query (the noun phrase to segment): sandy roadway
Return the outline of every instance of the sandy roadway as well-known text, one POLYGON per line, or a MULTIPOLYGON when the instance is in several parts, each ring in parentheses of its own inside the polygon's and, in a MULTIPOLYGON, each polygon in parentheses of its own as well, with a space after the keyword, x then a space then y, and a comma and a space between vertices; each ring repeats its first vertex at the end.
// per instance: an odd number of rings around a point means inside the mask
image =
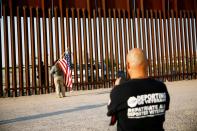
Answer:
MULTIPOLYGON (((0 98, 0 131, 116 131, 116 126, 112 127, 108 126, 109 122, 109 118, 106 116, 107 108, 106 108, 109 97, 109 93, 111 89, 101 89, 90 91, 82 91, 67 93, 67 97, 63 98, 56 98, 55 94, 38 95, 34 96, 28 96, 13 98, 0 98)), ((167 131, 197 131, 197 80, 192 80, 188 81, 166 82, 171 98, 170 110, 167 112, 166 121, 164 126, 167 131)))

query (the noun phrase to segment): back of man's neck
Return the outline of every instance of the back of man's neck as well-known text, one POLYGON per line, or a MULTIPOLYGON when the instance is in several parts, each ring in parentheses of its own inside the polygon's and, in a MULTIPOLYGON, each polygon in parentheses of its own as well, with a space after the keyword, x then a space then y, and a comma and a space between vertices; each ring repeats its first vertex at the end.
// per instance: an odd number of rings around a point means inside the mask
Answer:
POLYGON ((145 79, 149 77, 147 77, 132 77, 129 79, 145 79))
POLYGON ((134 74, 130 75, 130 78, 133 79, 143 79, 148 78, 148 75, 143 73, 137 73, 139 74, 134 74))

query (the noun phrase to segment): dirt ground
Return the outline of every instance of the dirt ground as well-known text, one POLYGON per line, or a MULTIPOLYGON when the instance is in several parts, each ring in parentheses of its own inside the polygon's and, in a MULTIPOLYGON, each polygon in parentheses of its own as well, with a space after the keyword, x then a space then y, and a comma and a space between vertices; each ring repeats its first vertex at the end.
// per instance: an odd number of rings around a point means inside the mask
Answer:
MULTIPOLYGON (((56 94, 48 94, 42 95, 28 96, 13 98, 0 98, 0 131, 115 131, 117 126, 108 126, 110 118, 106 117, 107 108, 107 104, 111 88, 107 89, 100 89, 91 91, 87 91, 67 92, 67 97, 61 98, 56 98, 56 94)), ((187 80, 189 81, 166 82, 171 98, 170 109, 167 113, 165 122, 164 127, 167 131, 197 131, 197 80, 187 80)))

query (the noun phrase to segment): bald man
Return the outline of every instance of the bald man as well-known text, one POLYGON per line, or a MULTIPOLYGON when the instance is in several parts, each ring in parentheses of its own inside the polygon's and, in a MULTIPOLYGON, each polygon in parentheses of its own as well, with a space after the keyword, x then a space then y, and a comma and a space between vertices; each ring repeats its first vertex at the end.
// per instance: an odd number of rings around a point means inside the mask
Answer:
POLYGON ((134 48, 128 52, 126 60, 127 67, 127 71, 130 77, 129 80, 113 88, 110 94, 110 100, 108 106, 108 111, 107 115, 112 117, 114 121, 111 125, 115 124, 116 119, 117 121, 117 130, 120 131, 164 131, 163 124, 165 120, 165 113, 169 108, 169 104, 170 98, 165 84, 161 82, 148 77, 147 72, 147 61, 144 55, 142 49, 134 48))

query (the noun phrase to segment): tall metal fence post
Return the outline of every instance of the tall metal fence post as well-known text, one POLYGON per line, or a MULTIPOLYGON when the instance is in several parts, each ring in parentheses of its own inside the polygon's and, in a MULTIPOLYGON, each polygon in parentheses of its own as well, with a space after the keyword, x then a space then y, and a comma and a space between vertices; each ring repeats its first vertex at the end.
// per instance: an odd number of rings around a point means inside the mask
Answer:
MULTIPOLYGON (((92 44, 92 33, 91 26, 92 28, 91 23, 91 16, 92 14, 90 8, 90 0, 87 0, 87 4, 88 16, 88 25, 89 39, 89 58, 87 58, 91 60, 88 60, 88 63, 90 64, 90 68, 89 71, 90 69, 90 74, 93 74, 93 59, 92 44)), ((93 79, 93 75, 90 75, 91 79, 91 87, 92 89, 93 79)))
POLYGON ((5 96, 10 96, 10 78, 9 63, 9 52, 8 48, 9 50, 8 39, 8 35, 7 20, 7 16, 6 11, 7 13, 6 7, 7 6, 3 5, 3 18, 4 34, 4 45, 5 51, 4 49, 5 63, 5 94, 6 92, 5 96))
POLYGON ((73 59, 74 73, 74 82, 76 86, 75 85, 76 89, 78 89, 78 82, 77 67, 77 54, 76 53, 77 49, 76 44, 76 36, 75 21, 75 9, 73 8, 71 8, 72 18, 72 35, 73 39, 72 37, 73 43, 73 59))
POLYGON ((41 40, 40 36, 41 38, 40 33, 41 35, 40 30, 40 20, 39 7, 37 7, 36 10, 36 24, 37 38, 37 52, 38 60, 37 64, 38 74, 39 79, 38 80, 38 90, 39 94, 43 94, 42 84, 41 71, 41 63, 42 59, 41 55, 42 57, 41 46, 41 42, 40 38, 41 40))
MULTIPOLYGON (((2 73, 3 72, 3 67, 2 67, 2 47, 0 46, 0 97, 3 96, 3 94, 4 92, 3 92, 3 74, 2 73)), ((1 27, 0 27, 0 35, 1 35, 1 27)), ((0 41, 1 41, 1 37, 0 37, 0 41)), ((0 23, 1 24, 1 22, 0 23)), ((0 20, 1 21, 1 20, 0 20)))
POLYGON ((86 9, 83 8, 82 10, 83 14, 83 30, 84 44, 84 48, 83 46, 84 50, 84 56, 83 60, 84 58, 85 72, 85 89, 87 89, 88 81, 88 58, 87 60, 88 56, 87 51, 88 51, 87 46, 87 30, 86 26, 87 28, 86 23, 86 9))
POLYGON ((109 26, 109 33, 110 47, 110 56, 111 70, 111 76, 112 84, 113 86, 113 82, 115 78, 114 77, 114 61, 115 63, 114 58, 114 50, 113 43, 113 39, 112 35, 113 37, 112 30, 112 21, 113 23, 111 14, 112 10, 110 9, 108 9, 108 13, 109 17, 108 16, 109 26))
POLYGON ((197 60, 196 46, 197 46, 195 42, 195 37, 197 38, 197 32, 195 36, 195 33, 194 28, 195 26, 197 29, 197 10, 196 8, 196 12, 192 12, 192 22, 193 20, 192 24, 193 22, 192 27, 192 32, 193 36, 192 34, 193 42, 193 64, 194 64, 193 68, 194 68, 193 73, 195 80, 197 77, 197 63, 196 58, 197 60), (194 20, 194 18, 196 22, 196 26, 194 20), (195 16, 193 15, 196 14, 195 16))
POLYGON ((19 80, 19 94, 20 96, 24 95, 24 84, 23 75, 24 77, 23 72, 23 55, 22 48, 23 50, 22 44, 21 29, 21 12, 20 14, 21 10, 21 7, 17 6, 17 27, 18 43, 18 64, 19 80))
POLYGON ((24 27, 24 40, 25 56, 25 78, 26 86, 25 90, 26 88, 25 92, 26 90, 26 95, 30 95, 30 74, 29 69, 30 71, 29 64, 29 49, 28 38, 28 34, 27 19, 27 7, 25 6, 23 6, 23 15, 24 19, 23 17, 24 27))
MULTIPOLYGON (((107 79, 107 82, 109 82, 109 56, 108 45, 107 34, 107 30, 106 15, 106 0, 102 0, 102 5, 103 13, 103 17, 104 31, 104 39, 105 53, 104 52, 105 56, 105 62, 104 60, 105 65, 104 68, 105 66, 104 71, 105 69, 105 75, 104 73, 105 77, 104 79, 107 79)), ((107 86, 108 87, 109 87, 108 83, 107 86)))
POLYGON ((189 75, 191 80, 193 77, 193 73, 192 75, 193 70, 192 55, 192 41, 191 37, 192 35, 191 26, 190 21, 191 23, 191 12, 189 11, 187 11, 187 19, 188 23, 187 21, 188 25, 188 38, 189 36, 188 40, 189 38, 188 42, 189 40, 188 45, 188 52, 189 50, 188 55, 189 59, 188 57, 189 65, 189 75))
POLYGON ((17 90, 16 75, 16 57, 15 53, 16 55, 15 47, 16 49, 15 42, 15 33, 13 32, 15 32, 14 28, 15 30, 14 25, 14 20, 13 9, 13 5, 12 7, 13 1, 11 0, 9 0, 9 4, 10 20, 10 34, 11 42, 10 40, 11 44, 11 63, 12 67, 11 65, 12 69, 12 86, 11 91, 12 89, 12 95, 13 97, 17 96, 17 90))
POLYGON ((180 34, 181 42, 180 40, 181 45, 180 43, 181 47, 181 54, 182 52, 181 56, 182 60, 181 62, 182 68, 181 73, 182 71, 182 78, 184 81, 185 77, 185 56, 184 45, 184 41, 183 37, 184 39, 183 34, 183 30, 182 26, 183 28, 182 23, 183 23, 182 16, 182 11, 180 11, 180 34))
POLYGON ((161 49, 159 47, 159 31, 158 16, 158 11, 156 10, 154 10, 155 18, 155 35, 156 39, 155 37, 156 41, 156 49, 155 47, 156 51, 156 55, 157 57, 156 62, 157 60, 156 65, 156 71, 157 75, 156 78, 160 79, 161 72, 160 74, 161 70, 161 68, 160 64, 161 66, 160 61, 160 53, 161 49))
POLYGON ((174 66, 172 75, 173 79, 173 80, 177 80, 177 67, 178 69, 177 64, 177 53, 176 48, 177 50, 177 45, 175 44, 177 44, 175 40, 176 36, 175 38, 175 26, 174 22, 175 24, 174 19, 175 21, 174 16, 174 12, 175 11, 171 10, 172 25, 172 36, 173 42, 172 40, 173 44, 172 48, 173 54, 173 64, 174 66))
POLYGON ((164 40, 163 35, 163 31, 164 33, 163 27, 162 14, 160 10, 159 12, 159 17, 160 31, 160 46, 161 50, 160 48, 161 52, 161 67, 162 65, 161 70, 161 74, 162 78, 160 79, 164 80, 165 69, 165 65, 164 61, 165 63, 164 58, 164 45, 163 38, 164 40))
MULTIPOLYGON (((78 53, 77 53, 79 57, 79 63, 77 65, 79 64, 80 78, 80 89, 81 91, 81 86, 83 86, 83 70, 82 55, 82 47, 81 32, 81 20, 80 13, 81 11, 78 7, 77 9, 77 21, 78 35, 78 53)), ((77 70, 78 72, 78 69, 77 70)))
POLYGON ((93 17, 94 31, 94 43, 95 49, 94 47, 95 55, 95 61, 96 75, 96 80, 98 83, 99 79, 99 69, 98 54, 98 49, 97 34, 97 13, 95 9, 93 11, 93 17))
POLYGON ((44 66, 44 71, 42 71, 42 77, 44 74, 44 77, 42 78, 40 79, 44 79, 43 78, 46 79, 42 81, 45 81, 41 83, 45 85, 41 85, 44 86, 45 90, 45 93, 49 93, 49 82, 48 71, 49 73, 48 66, 48 52, 47 54, 48 50, 47 40, 46 27, 46 18, 45 14, 46 16, 45 9, 45 0, 42 0, 42 18, 43 34, 43 39, 44 55, 44 65, 41 66, 44 66))
POLYGON ((115 53, 115 59, 116 73, 116 79, 118 75, 117 71, 118 73, 119 70, 119 63, 118 48, 118 43, 117 36, 118 38, 117 33, 117 20, 116 13, 116 9, 113 9, 113 17, 114 21, 113 19, 114 27, 114 35, 113 33, 114 37, 115 53))
POLYGON ((36 70, 35 55, 35 47, 34 32, 34 24, 33 11, 33 7, 30 7, 30 25, 31 39, 31 63, 32 67, 31 68, 32 72, 31 70, 32 82, 32 94, 36 94, 36 70))
POLYGON ((179 22, 180 18, 179 20, 178 17, 179 15, 178 10, 176 10, 176 32, 177 44, 176 42, 177 48, 177 53, 178 57, 177 55, 178 59, 177 57, 178 61, 178 80, 182 79, 181 78, 181 62, 180 55, 181 57, 180 47, 180 43, 179 30, 179 24, 178 26, 179 22))
POLYGON ((153 14, 154 15, 152 10, 150 10, 150 14, 151 20, 150 24, 151 26, 151 38, 152 38, 151 40, 152 54, 151 62, 149 63, 152 63, 148 66, 151 66, 151 70, 153 70, 153 74, 154 72, 153 77, 156 77, 157 73, 156 75, 156 60, 155 45, 155 41, 154 32, 155 34, 154 29, 154 23, 153 16, 154 18, 153 14))
MULTIPOLYGON (((52 19, 53 15, 52 17, 52 11, 50 7, 48 10, 48 21, 49 25, 48 23, 49 33, 49 46, 50 54, 49 52, 50 56, 50 67, 52 67, 54 63, 54 56, 53 45, 53 41, 52 26, 52 19)), ((54 92, 55 92, 54 84, 53 77, 51 74, 51 80, 50 78, 51 86, 50 84, 51 88, 51 91, 54 92)))

